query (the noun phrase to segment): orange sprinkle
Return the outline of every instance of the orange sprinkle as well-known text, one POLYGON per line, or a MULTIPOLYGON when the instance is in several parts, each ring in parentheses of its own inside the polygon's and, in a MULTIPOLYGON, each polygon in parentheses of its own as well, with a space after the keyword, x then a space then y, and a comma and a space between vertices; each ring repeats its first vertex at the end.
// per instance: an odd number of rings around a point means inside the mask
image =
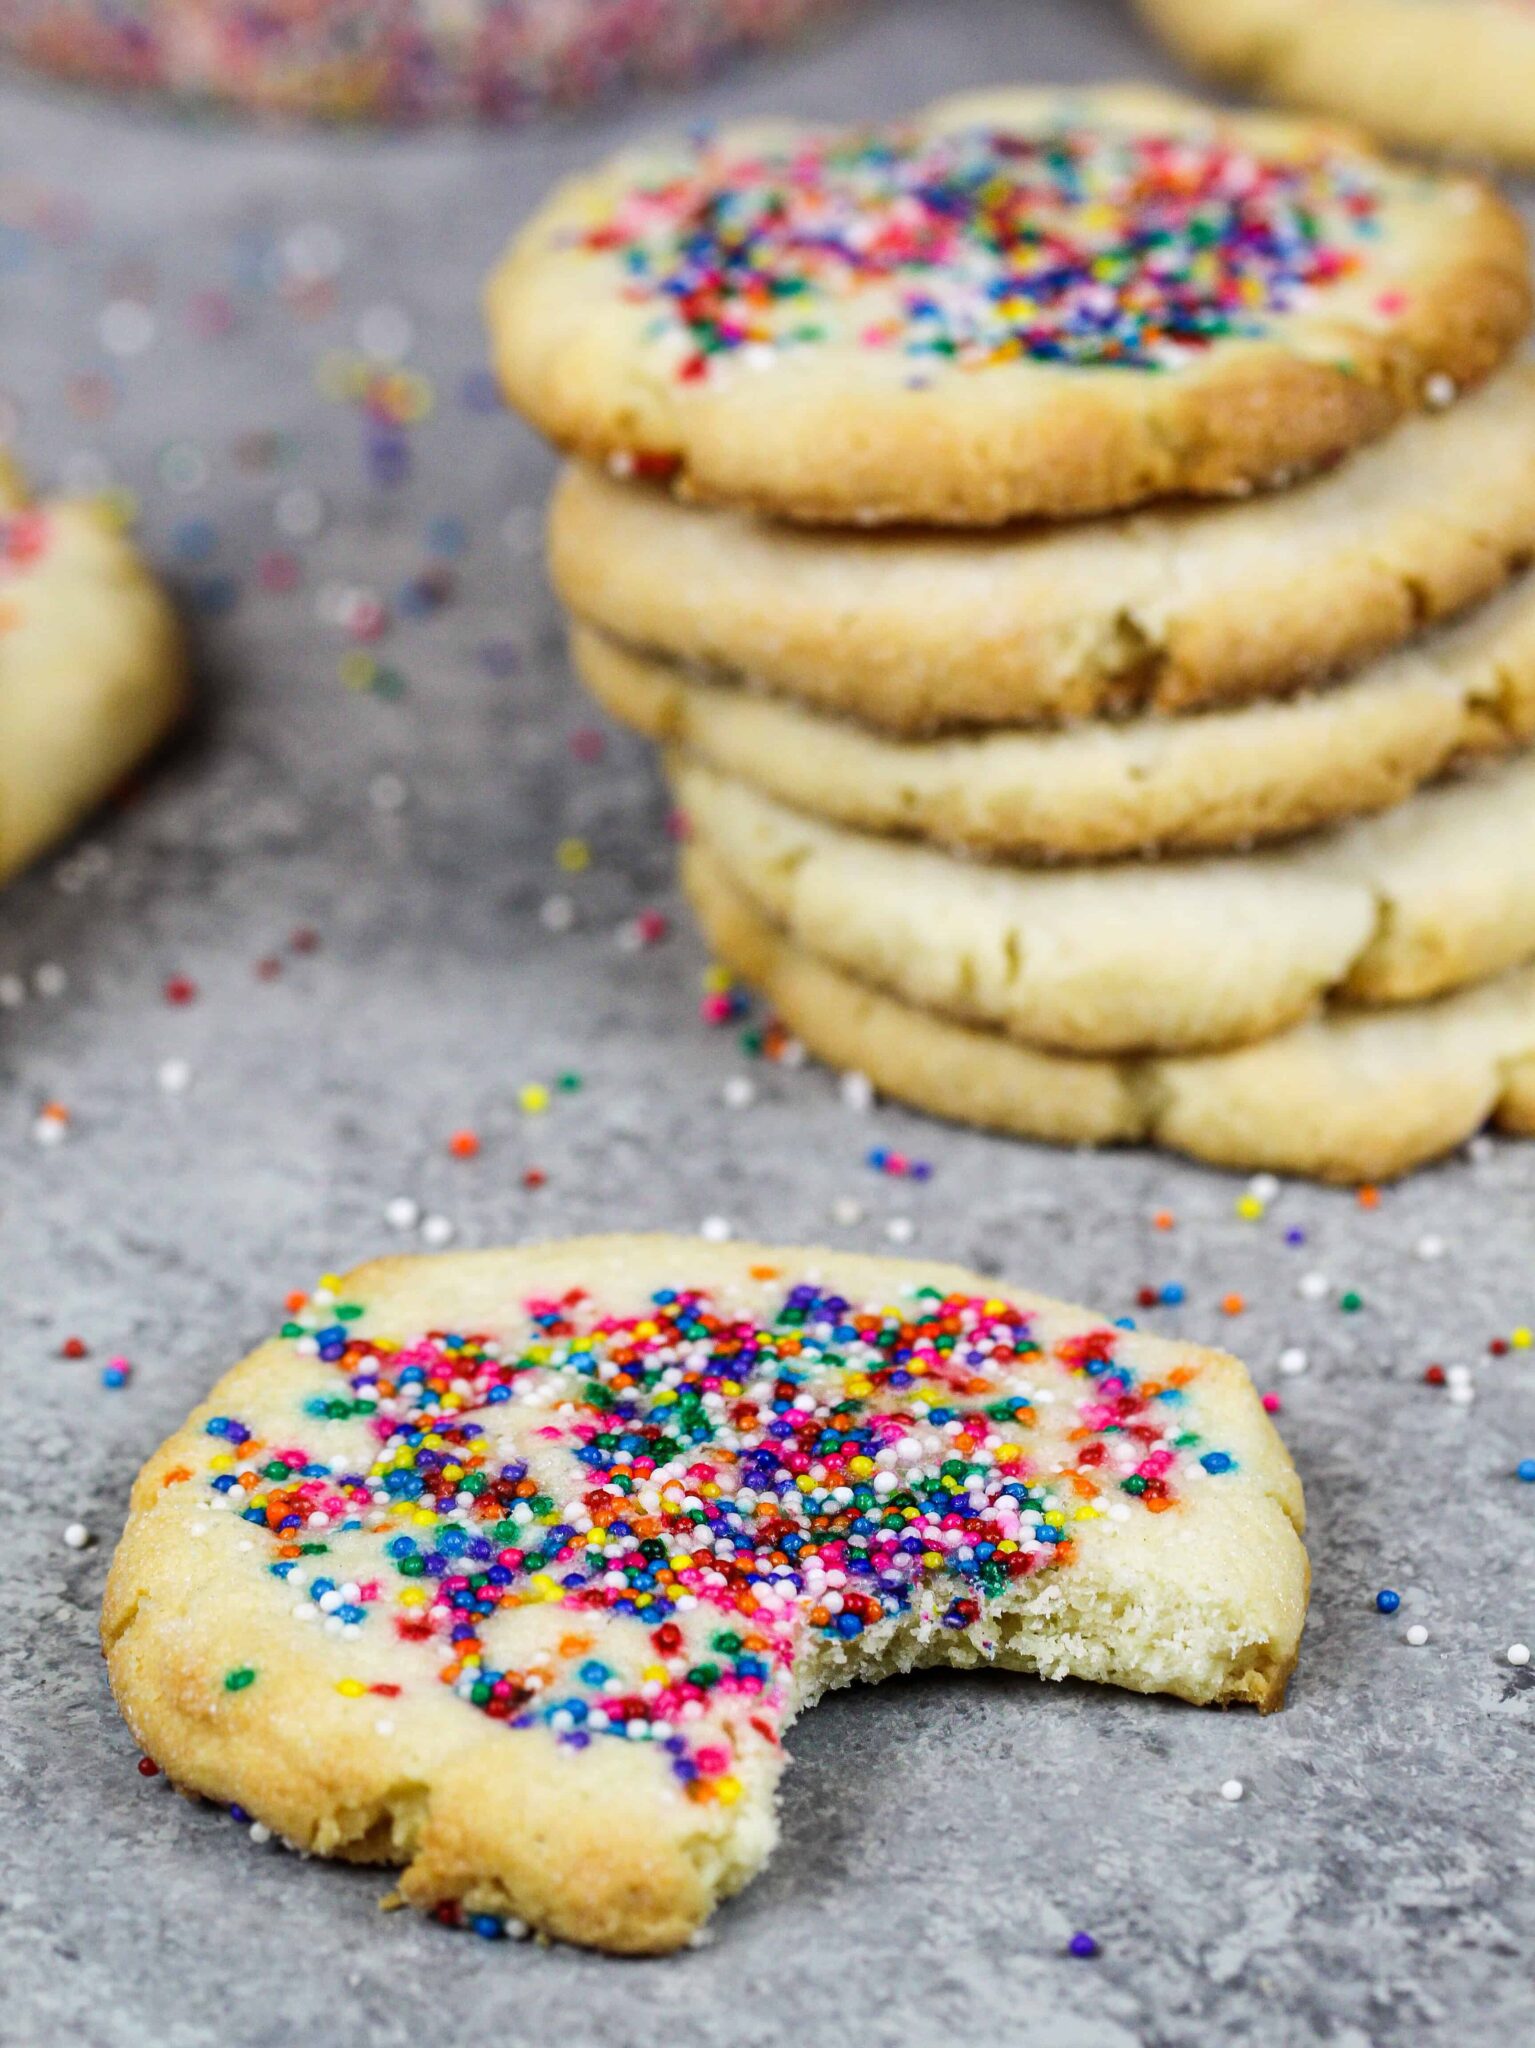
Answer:
POLYGON ((1164 1209, 1156 1212, 1153 1218, 1153 1226, 1160 1231, 1170 1231, 1176 1227, 1176 1219, 1172 1212, 1164 1209))
POLYGON ((1224 1313, 1230 1316, 1235 1316, 1243 1313, 1247 1305, 1243 1294, 1232 1292, 1223 1297, 1220 1305, 1224 1313))
POLYGON ((285 1298, 284 1306, 291 1313, 297 1313, 307 1305, 308 1295, 300 1290, 289 1293, 285 1298))
POLYGON ((163 1487, 189 1480, 192 1476, 190 1469, 184 1466, 179 1465, 172 1468, 163 1475, 161 1481, 163 1487))
POLYGON ((1378 1209, 1381 1202, 1381 1194, 1379 1188, 1373 1185, 1360 1186, 1356 1193, 1356 1202, 1361 1209, 1371 1211, 1378 1209))
POLYGON ((450 1154, 455 1158, 462 1160, 474 1158, 481 1151, 481 1142, 478 1136, 473 1130, 465 1128, 455 1131, 450 1137, 448 1147, 450 1154))

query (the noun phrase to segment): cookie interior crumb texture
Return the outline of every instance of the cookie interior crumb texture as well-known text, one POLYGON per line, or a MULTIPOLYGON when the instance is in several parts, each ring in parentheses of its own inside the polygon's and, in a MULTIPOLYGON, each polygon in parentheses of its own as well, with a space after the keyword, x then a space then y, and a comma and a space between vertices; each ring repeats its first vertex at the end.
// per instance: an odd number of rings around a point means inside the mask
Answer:
POLYGON ((136 1738, 176 1784, 242 1810, 304 1850, 404 1868, 402 1896, 451 1920, 504 1920, 619 1952, 678 1947, 770 1854, 784 1730, 827 1689, 930 1665, 991 1666, 1213 1702, 1278 1707, 1297 1654, 1308 1590, 1300 1482, 1242 1366, 1229 1355, 1150 1337, 946 1265, 657 1237, 610 1237, 505 1252, 380 1260, 302 1297, 282 1335, 237 1366, 143 1469, 108 1584, 102 1624, 113 1688, 136 1738))

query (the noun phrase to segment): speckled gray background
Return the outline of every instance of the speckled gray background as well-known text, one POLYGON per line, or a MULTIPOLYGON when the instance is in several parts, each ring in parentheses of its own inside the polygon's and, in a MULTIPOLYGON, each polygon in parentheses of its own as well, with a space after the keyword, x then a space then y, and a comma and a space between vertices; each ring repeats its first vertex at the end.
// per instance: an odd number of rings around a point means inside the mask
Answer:
MULTIPOLYGON (((1535 1633, 1535 1494, 1511 1470, 1535 1445, 1528 1357, 1489 1358, 1487 1342, 1535 1318, 1534 1149, 1452 1162, 1362 1211, 1348 1195, 1288 1187, 1259 1222, 1235 1214, 1241 1183, 1146 1156, 1064 1156, 845 1106, 824 1072, 747 1065, 734 1037, 696 1021, 702 954, 686 928, 636 954, 621 935, 640 910, 676 912, 658 783, 643 749, 612 734, 594 761, 535 554, 548 458, 505 418, 473 410, 478 276, 543 185, 621 133, 677 117, 676 103, 511 138, 297 139, 181 127, 12 84, 0 88, 0 417, 41 479, 115 477, 141 496, 147 540, 199 616, 201 714, 131 807, 5 895, 0 924, 0 1034, 0 2040, 33 2048, 394 2048, 431 2042, 572 2048, 1122 2047, 1240 2042, 1390 2048, 1533 2039, 1535 1692, 1504 1652, 1535 1633), (95 1608, 133 1469, 217 1372, 270 1327, 284 1290, 392 1244, 383 1209, 401 1193, 453 1221, 461 1244, 628 1224, 687 1228, 718 1214, 744 1232, 882 1248, 902 1216, 916 1245, 1123 1312, 1148 1281, 1188 1290, 1157 1326, 1232 1341, 1273 1388, 1312 1502, 1315 1605, 1290 1708, 1273 1721, 1008 1679, 923 1679, 829 1702, 796 1733, 779 1856, 698 1953, 644 1965, 458 1937, 377 1909, 381 1877, 299 1861, 139 1777, 94 1645, 95 1608), (390 489, 368 472, 358 411, 323 396, 315 371, 377 307, 402 311, 437 410, 409 434, 411 476, 390 489), (399 695, 345 689, 334 585, 397 599, 449 517, 468 535, 449 602, 377 644, 399 695), (273 514, 295 487, 324 495, 321 532, 285 542, 273 514), (876 1141, 932 1160, 926 1185, 880 1178, 863 1161, 876 1141), (529 1119, 518 1090, 569 1070, 584 1086, 529 1119), (1470 1405, 1421 1384, 1432 1360, 1473 1367, 1470 1405), (72 1113, 67 1144, 36 1146, 32 1119, 49 1098, 72 1113), (301 586, 263 592, 259 558, 286 546, 301 586), (213 293, 235 324, 210 342, 187 324, 213 293), (554 849, 568 835, 590 843, 591 869, 563 876, 554 849), (450 1161, 445 1137, 469 1124, 485 1139, 477 1162, 450 1161), (135 1366, 128 1389, 105 1391, 100 1366, 120 1352, 135 1366), (1062 1954, 1077 1926, 1101 1940, 1096 1962, 1062 1954), (540 914, 565 894, 575 929, 551 933, 540 914), (157 1084, 166 1059, 191 1065, 184 1095, 157 1084), (1392 1621, 1373 1610, 1381 1584, 1410 1595, 1392 1621), (727 1107, 726 1081, 754 1078, 753 1104, 727 1107), (195 981, 194 1003, 167 1004, 168 976, 195 981), (1278 1373, 1285 1346, 1309 1352, 1304 1374, 1278 1373), (333 304, 301 280, 319 254, 333 304)), ((1152 68, 1154 55, 1108 0, 891 0, 804 53, 757 63, 687 109, 883 113, 937 89, 1028 74, 1072 79, 1152 68)))

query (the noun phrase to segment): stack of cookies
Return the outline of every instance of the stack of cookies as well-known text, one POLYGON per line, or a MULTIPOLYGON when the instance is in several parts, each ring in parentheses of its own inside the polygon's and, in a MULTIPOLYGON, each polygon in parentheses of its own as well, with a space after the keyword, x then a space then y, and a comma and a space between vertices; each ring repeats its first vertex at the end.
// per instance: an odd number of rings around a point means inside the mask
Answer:
POLYGON ((552 561, 582 676, 612 713, 661 740, 691 829, 683 880, 712 946, 816 1053, 935 1113, 1060 1143, 1149 1139, 1217 1162, 1359 1180, 1406 1170, 1496 1118, 1535 1131, 1535 607, 1535 373, 1510 361, 1531 316, 1527 251, 1516 215, 1476 179, 1399 168, 1348 134, 1307 122, 1225 115, 1157 92, 1000 93, 949 102, 897 128, 837 134, 766 125, 634 154, 562 189, 520 238, 489 292, 498 363, 512 401, 574 456, 553 505, 552 561))

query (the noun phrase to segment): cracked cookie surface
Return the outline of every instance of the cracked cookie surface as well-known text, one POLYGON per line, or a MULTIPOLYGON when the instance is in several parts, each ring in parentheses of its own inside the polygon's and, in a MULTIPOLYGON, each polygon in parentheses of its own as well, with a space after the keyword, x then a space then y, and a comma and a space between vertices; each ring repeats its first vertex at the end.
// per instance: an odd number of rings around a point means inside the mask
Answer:
POLYGON ((1234 1171, 1270 1171, 1350 1184, 1394 1178, 1446 1153, 1491 1121, 1510 1133, 1535 1137, 1535 968, 1526 967, 1435 1001, 1376 1011, 1330 1007, 1300 1025, 1248 1048, 1189 1057, 1093 1058, 1046 1052, 913 1006, 852 977, 786 938, 702 845, 684 853, 685 888, 716 956, 769 998, 781 1020, 812 1053, 836 1068, 861 1072, 882 1092, 931 1114, 1022 1138, 1067 1145, 1150 1143, 1234 1171))
POLYGON ((673 761, 672 783, 693 833, 764 913, 810 953, 921 1008, 1002 1030, 1023 1042, 1063 1052, 1201 1052, 1259 1040, 1295 1024, 1328 995, 1368 1004, 1414 1003, 1496 973, 1535 956, 1535 758, 1524 756, 1420 793, 1393 811, 1293 845, 1247 855, 1041 870, 981 862, 812 820, 687 758, 673 761))
POLYGON ((1443 411, 1414 419, 1329 473, 1285 492, 1215 507, 1160 508, 1083 525, 1010 527, 990 534, 808 532, 744 513, 680 505, 657 488, 620 483, 581 465, 566 469, 551 506, 550 571, 568 610, 632 648, 906 736, 1232 704, 1284 694, 1356 668, 1497 590, 1535 551, 1535 370, 1519 366, 1443 411))
POLYGON ((1390 808, 1457 763, 1518 748, 1535 735, 1535 573, 1469 617, 1344 682, 1296 698, 1230 710, 1085 723, 1053 731, 995 729, 906 740, 639 653, 592 627, 572 627, 571 659, 582 680, 612 716, 805 813, 865 831, 907 836, 975 853, 1044 861, 1241 848, 1390 808))

